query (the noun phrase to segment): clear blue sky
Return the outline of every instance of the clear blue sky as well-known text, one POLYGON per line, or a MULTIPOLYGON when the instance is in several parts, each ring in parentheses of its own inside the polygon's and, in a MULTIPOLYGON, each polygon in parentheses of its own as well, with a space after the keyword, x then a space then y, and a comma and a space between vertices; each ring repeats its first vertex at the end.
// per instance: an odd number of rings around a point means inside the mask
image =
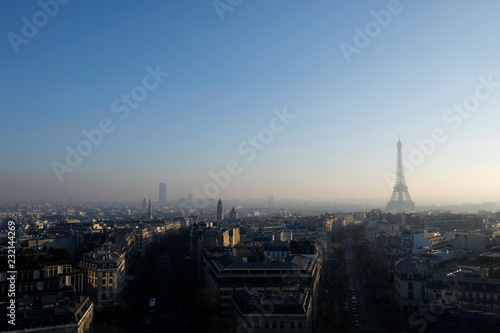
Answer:
POLYGON ((363 198, 388 200, 393 189, 386 173, 395 171, 397 138, 400 134, 406 160, 413 156, 413 171, 407 173, 407 183, 416 205, 426 203, 499 201, 500 86, 480 87, 480 78, 500 83, 500 4, 496 1, 401 1, 398 6, 389 1, 353 1, 245 0, 220 16, 211 1, 70 1, 51 16, 39 13, 42 9, 37 1, 0 1, 0 67, 2 130, 0 134, 0 200, 72 195, 80 199, 119 200, 140 200, 145 193, 157 200, 159 182, 168 182, 168 199, 182 198, 212 181, 208 173, 224 170, 228 161, 237 160, 242 171, 230 178, 229 186, 219 186, 217 196, 224 199, 265 197, 310 199, 363 198), (115 128, 70 172, 55 176, 53 162, 66 165, 66 145, 74 149, 85 137, 81 131, 94 129, 107 117, 115 128), (111 103, 143 83, 148 67, 169 73, 124 119, 112 110, 111 103), (258 135, 282 109, 296 116, 249 162, 250 153, 240 154, 238 147, 249 149, 248 137, 258 135), (436 128, 441 128, 447 137, 420 163, 416 163, 420 149, 414 141, 429 139, 436 128), (447 110, 473 96, 478 88, 484 97, 467 117, 447 110), (372 38, 347 60, 340 45, 356 46, 356 27, 363 31, 368 27, 372 38), (377 25, 371 11, 389 10, 396 12, 377 25), (25 26, 26 21, 39 24, 36 35, 25 26))

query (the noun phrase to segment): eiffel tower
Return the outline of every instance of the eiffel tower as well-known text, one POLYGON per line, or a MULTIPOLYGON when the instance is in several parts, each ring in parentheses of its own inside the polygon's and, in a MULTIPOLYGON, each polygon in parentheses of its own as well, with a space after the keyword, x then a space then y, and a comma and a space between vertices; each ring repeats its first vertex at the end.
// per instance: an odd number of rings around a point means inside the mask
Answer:
POLYGON ((397 148, 397 160, 396 177, 395 184, 393 190, 392 196, 387 204, 386 210, 392 213, 413 212, 415 209, 415 204, 412 200, 407 187, 404 174, 404 169, 402 155, 402 143, 398 137, 397 148))

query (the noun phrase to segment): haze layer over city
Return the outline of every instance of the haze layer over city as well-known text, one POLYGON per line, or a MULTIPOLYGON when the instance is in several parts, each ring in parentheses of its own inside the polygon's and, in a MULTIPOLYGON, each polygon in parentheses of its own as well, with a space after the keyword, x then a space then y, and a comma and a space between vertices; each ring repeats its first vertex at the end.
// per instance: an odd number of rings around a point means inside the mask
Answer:
POLYGON ((0 80, 2 123, 0 143, 0 331, 16 333, 152 333, 306 333, 497 332, 500 319, 500 134, 498 127, 500 104, 500 5, 499 1, 335 0, 194 0, 190 1, 0 0, 0 80))
POLYGON ((173 2, 153 1, 140 4, 132 1, 83 2, 73 1, 46 9, 47 15, 36 15, 43 8, 35 2, 1 1, 1 27, 5 37, 0 45, 3 128, 1 149, 0 200, 8 201, 71 197, 83 201, 141 201, 145 193, 156 201, 158 182, 168 182, 168 200, 189 196, 231 199, 276 199, 363 200, 385 204, 391 196, 396 164, 396 141, 401 140, 407 183, 416 205, 498 202, 499 133, 497 129, 500 100, 500 68, 498 63, 499 5, 496 1, 448 1, 437 3, 417 1, 293 1, 173 2))

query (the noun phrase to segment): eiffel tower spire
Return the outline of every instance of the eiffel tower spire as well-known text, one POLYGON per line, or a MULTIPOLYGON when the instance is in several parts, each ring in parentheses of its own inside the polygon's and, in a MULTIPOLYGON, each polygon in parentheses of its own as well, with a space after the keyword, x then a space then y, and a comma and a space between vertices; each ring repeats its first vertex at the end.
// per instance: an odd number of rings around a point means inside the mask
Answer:
POLYGON ((403 162, 402 153, 402 143, 398 137, 397 148, 397 158, 396 177, 395 184, 393 190, 392 196, 387 204, 386 210, 392 213, 410 212, 415 210, 415 204, 412 200, 407 187, 405 179, 403 162))

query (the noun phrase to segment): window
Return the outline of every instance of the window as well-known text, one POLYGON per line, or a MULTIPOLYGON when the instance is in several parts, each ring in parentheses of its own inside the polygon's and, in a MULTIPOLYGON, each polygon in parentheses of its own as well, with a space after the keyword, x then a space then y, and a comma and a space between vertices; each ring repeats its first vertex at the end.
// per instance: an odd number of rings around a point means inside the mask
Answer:
POLYGON ((269 328, 269 321, 265 321, 265 328, 269 328))
POLYGON ((284 321, 280 321, 280 328, 283 329, 284 327, 284 321))
POLYGON ((408 299, 412 300, 413 298, 413 291, 409 290, 411 291, 408 291, 408 299))
POLYGON ((290 328, 293 328, 291 329, 295 328, 295 323, 296 322, 292 321, 290 323, 290 328))
POLYGON ((298 328, 301 329, 303 328, 303 324, 302 321, 299 321, 298 324, 298 328))
POLYGON ((408 282, 408 288, 409 290, 413 290, 413 283, 412 282, 408 282))
POLYGON ((272 328, 277 328, 277 323, 278 322, 274 321, 272 323, 272 328))

